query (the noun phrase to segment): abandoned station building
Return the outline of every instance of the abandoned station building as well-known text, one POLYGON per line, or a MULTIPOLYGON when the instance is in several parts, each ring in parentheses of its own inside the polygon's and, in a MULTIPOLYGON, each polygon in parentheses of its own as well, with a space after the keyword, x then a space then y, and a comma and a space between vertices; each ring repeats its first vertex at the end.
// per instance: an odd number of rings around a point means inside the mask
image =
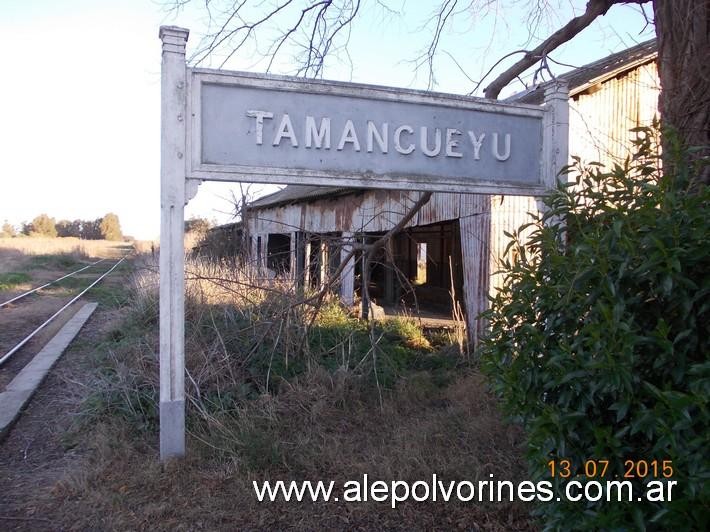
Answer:
MULTIPOLYGON (((501 282, 494 274, 508 242, 504 231, 512 232, 528 220, 528 213, 540 209, 535 198, 447 193, 434 193, 430 199, 389 243, 387 252, 383 249, 373 263, 368 286, 371 299, 388 312, 398 313, 403 307, 426 316, 451 316, 455 300, 464 311, 470 340, 476 342, 480 329, 475 317, 487 307, 487 295, 501 282)), ((297 283, 315 286, 325 282, 348 255, 352 242, 373 241, 397 225, 423 193, 415 191, 377 190, 291 185, 279 191, 249 203, 243 233, 248 236, 252 259, 277 274, 286 275, 297 283)), ((580 156, 583 161, 613 162, 629 155, 630 128, 650 124, 657 113, 659 84, 656 68, 656 46, 653 40, 561 75, 557 80, 567 82, 570 92, 570 126, 569 153, 580 156)), ((352 304, 360 292, 361 262, 353 261, 342 268, 334 290, 338 290, 344 303, 352 304)), ((508 101, 531 104, 543 104, 544 84, 512 96, 508 101)))

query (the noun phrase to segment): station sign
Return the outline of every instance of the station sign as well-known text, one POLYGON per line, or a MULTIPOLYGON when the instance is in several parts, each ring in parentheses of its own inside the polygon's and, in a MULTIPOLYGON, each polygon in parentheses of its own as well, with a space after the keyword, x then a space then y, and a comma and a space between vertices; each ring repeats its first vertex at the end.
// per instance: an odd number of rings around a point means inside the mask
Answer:
POLYGON ((187 178, 227 181, 241 181, 416 190, 532 194, 541 193, 544 187, 542 164, 544 110, 538 106, 505 104, 468 97, 376 86, 202 69, 188 69, 191 156, 187 178))

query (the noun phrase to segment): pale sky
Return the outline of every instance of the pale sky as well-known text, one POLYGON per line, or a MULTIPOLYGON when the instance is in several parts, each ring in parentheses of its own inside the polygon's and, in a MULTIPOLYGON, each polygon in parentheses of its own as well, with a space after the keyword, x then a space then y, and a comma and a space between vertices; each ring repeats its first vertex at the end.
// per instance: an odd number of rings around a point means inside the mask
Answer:
MULTIPOLYGON (((191 29, 188 56, 205 30, 202 0, 177 15, 167 13, 159 0, 0 0, 0 48, 4 57, 0 87, 0 224, 6 219, 17 225, 44 212, 57 219, 95 219, 110 211, 119 214, 124 233, 143 239, 157 238, 159 231, 160 55, 159 27, 162 23, 191 29)), ((428 85, 425 72, 415 75, 412 61, 426 44, 431 31, 421 27, 439 2, 395 0, 389 4, 402 14, 386 15, 373 0, 364 0, 363 15, 352 28, 350 46, 351 65, 344 54, 327 64, 324 77, 328 79, 423 89, 428 85)), ((527 38, 526 21, 520 8, 510 8, 475 25, 467 14, 458 15, 456 25, 442 37, 436 71, 437 91, 466 94, 474 87, 451 59, 452 55, 471 78, 478 79, 502 56, 525 45, 527 38)), ((609 14, 551 57, 561 62, 579 66, 653 37, 653 28, 647 26, 637 6, 613 6, 609 14)), ((201 216, 229 222, 231 184, 203 184, 196 198, 188 205, 186 216, 201 216)), ((225 68, 263 72, 265 67, 253 47, 234 57, 225 68)), ((560 9, 552 15, 565 22, 571 14, 570 3, 581 11, 586 1, 559 0, 560 9)), ((274 73, 292 74, 295 69, 286 54, 277 64, 274 73)), ((276 0, 246 0, 256 6, 272 5, 276 0)), ((267 192, 275 189, 262 186, 255 188, 267 192)), ((559 67, 559 74, 569 68, 559 67)))

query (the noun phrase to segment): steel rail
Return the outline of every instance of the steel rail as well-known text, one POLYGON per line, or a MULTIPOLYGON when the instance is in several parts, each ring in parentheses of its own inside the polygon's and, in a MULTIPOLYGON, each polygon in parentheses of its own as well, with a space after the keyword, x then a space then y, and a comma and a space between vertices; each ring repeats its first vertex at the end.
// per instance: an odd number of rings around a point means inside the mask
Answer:
POLYGON ((47 287, 69 277, 70 277, 95 265, 107 259, 101 259, 84 267, 43 285, 21 294, 7 301, 0 303, 0 307, 4 306, 18 300, 39 290, 47 287))
POLYGON ((80 293, 76 296, 68 303, 66 304, 48 319, 8 352, 0 358, 0 366, 6 361, 40 331, 52 321, 62 312, 110 273, 122 262, 126 259, 126 255, 114 265, 80 293))

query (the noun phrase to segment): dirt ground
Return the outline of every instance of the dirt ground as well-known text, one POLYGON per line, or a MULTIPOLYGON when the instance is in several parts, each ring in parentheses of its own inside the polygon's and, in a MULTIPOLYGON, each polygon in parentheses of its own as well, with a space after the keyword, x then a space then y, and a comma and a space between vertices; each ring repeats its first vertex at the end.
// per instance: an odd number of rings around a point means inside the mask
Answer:
MULTIPOLYGON (((87 374, 90 364, 87 359, 92 343, 98 342, 105 334, 104 328, 112 325, 116 319, 116 310, 100 307, 95 313, 43 384, 5 440, 0 445, 0 531, 17 527, 31 530, 48 523, 35 514, 36 509, 27 502, 50 487, 70 470, 76 457, 75 444, 67 442, 66 435, 73 422, 74 409, 81 401, 85 392, 81 377, 87 374)), ((95 266, 77 275, 70 286, 51 286, 0 309, 0 356, 2 356, 72 299, 75 294, 105 270, 110 261, 95 266)), ((82 257, 57 261, 55 255, 46 261, 16 249, 2 248, 0 252, 0 273, 23 272, 30 274, 31 281, 0 292, 0 301, 5 301, 25 291, 56 279, 96 260, 82 257)), ((36 335, 0 368, 0 390, 4 388, 12 379, 85 303, 92 299, 90 294, 72 305, 36 335)), ((109 284, 122 281, 108 278, 109 284)))
MULTIPOLYGON (((78 406, 87 391, 80 376, 91 374, 85 360, 92 341, 109 331, 116 314, 100 313, 91 319, 79 345, 69 350, 0 450, 0 493, 7 494, 0 499, 0 519, 3 530, 358 530, 449 530, 494 531, 535 529, 520 504, 504 504, 497 508, 484 504, 403 503, 395 511, 380 503, 256 503, 250 483, 264 480, 259 474, 246 474, 202 459, 194 454, 196 442, 188 442, 193 455, 185 460, 161 465, 154 446, 146 448, 140 441, 130 442, 132 434, 119 434, 99 426, 86 433, 89 439, 76 438, 73 427, 78 406)), ((396 478, 396 470, 383 470, 381 464, 418 445, 411 436, 420 431, 435 446, 460 445, 432 428, 441 427, 437 417, 449 410, 456 414, 472 413, 472 424, 487 417, 484 413, 474 414, 477 394, 471 390, 481 382, 475 378, 449 390, 450 404, 421 404, 395 421, 388 413, 371 415, 366 412, 341 422, 350 432, 361 431, 358 437, 350 436, 341 450, 346 467, 365 468, 381 474, 382 478, 396 478)), ((493 439, 481 456, 471 455, 471 462, 488 461, 489 470, 496 471, 495 459, 498 448, 510 446, 493 439)), ((341 476, 331 477, 325 464, 322 479, 343 480, 341 476)), ((480 428, 485 433, 502 430, 485 424, 480 428)), ((285 471, 273 478, 289 478, 289 471, 285 471)), ((458 474, 465 479, 469 471, 461 470, 458 474)), ((334 436, 334 446, 344 445, 334 436)), ((515 430, 505 437, 516 438, 515 430)), ((499 460, 508 459, 504 451, 499 460)), ((469 448, 475 453, 476 443, 469 448)))
POLYGON ((84 441, 67 439, 76 415, 76 409, 88 392, 84 377, 90 374, 91 363, 88 359, 92 344, 99 342, 114 322, 118 311, 98 308, 49 375, 7 437, 0 445, 0 530, 55 530, 64 529, 64 525, 46 518, 52 514, 44 504, 51 504, 53 489, 57 482, 79 468, 87 448, 84 441))

